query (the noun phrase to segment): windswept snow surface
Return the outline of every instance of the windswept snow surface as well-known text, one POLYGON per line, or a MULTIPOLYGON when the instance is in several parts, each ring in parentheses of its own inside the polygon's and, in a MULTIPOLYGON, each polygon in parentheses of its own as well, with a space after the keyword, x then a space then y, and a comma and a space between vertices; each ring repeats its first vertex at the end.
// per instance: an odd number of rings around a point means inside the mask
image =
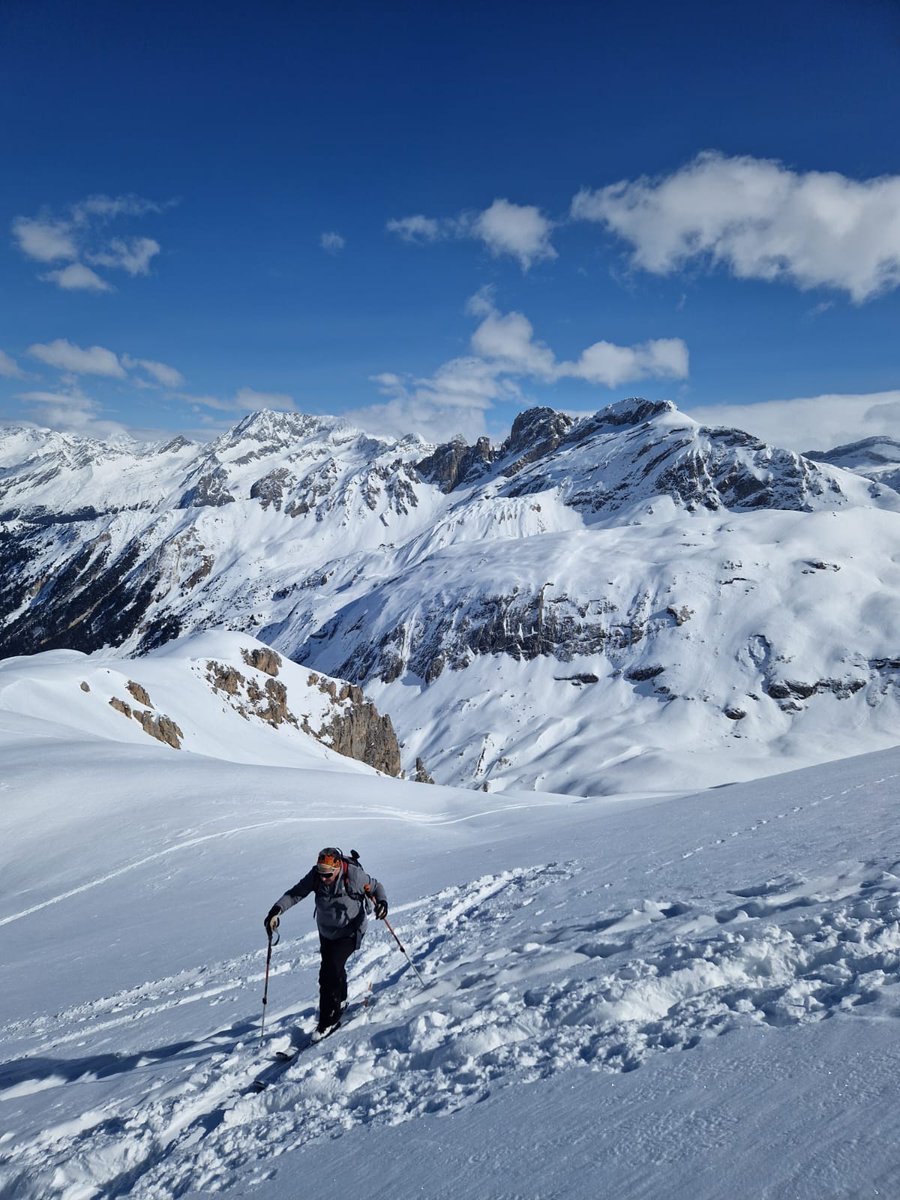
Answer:
MULTIPOLYGON (((676 1200, 811 1200, 900 1194, 896 1082, 900 1065, 900 748, 695 795, 579 799, 535 793, 489 794, 398 782, 349 763, 265 766, 235 744, 230 762, 157 744, 86 738, 60 707, 51 722, 16 710, 7 694, 0 716, 0 1196, 5 1200, 74 1200, 227 1196, 291 1200, 328 1180, 346 1195, 489 1199, 614 1196, 676 1200), (318 952, 310 901, 287 914, 273 958, 266 1038, 259 1029, 265 960, 262 915, 329 842, 355 848, 389 892, 392 922, 425 979, 421 987, 384 927, 374 923, 351 967, 352 1015, 334 1037, 301 1053, 263 1094, 250 1086, 275 1049, 313 1026, 318 952)), ((52 690, 55 667, 42 656, 32 664, 32 683, 52 690)))

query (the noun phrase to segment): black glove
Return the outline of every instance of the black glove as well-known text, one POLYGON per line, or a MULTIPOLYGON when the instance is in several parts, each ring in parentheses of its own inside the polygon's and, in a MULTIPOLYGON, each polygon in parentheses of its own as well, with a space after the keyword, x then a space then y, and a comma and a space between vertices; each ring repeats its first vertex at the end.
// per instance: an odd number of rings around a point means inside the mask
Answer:
POLYGON ((377 920, 382 920, 386 918, 388 911, 388 904, 386 900, 380 899, 376 899, 374 905, 374 914, 377 920))
POLYGON ((268 937, 271 938, 273 934, 278 927, 279 923, 279 917, 283 911, 276 903, 270 910, 264 920, 264 926, 268 937))

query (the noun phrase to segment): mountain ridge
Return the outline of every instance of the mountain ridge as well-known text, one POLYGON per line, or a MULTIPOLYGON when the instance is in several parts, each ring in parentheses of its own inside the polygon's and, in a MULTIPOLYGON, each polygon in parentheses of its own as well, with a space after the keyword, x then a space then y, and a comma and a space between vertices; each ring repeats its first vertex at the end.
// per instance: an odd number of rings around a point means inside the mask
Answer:
POLYGON ((739 430, 702 426, 669 403, 632 398, 578 420, 544 407, 522 412, 502 443, 375 438, 334 418, 266 412, 251 414, 212 443, 112 448, 63 435, 0 431, 0 656, 64 648, 140 655, 195 631, 223 627, 254 636, 309 667, 365 687, 397 724, 407 771, 420 755, 440 781, 492 787, 607 788, 642 774, 656 787, 668 755, 707 782, 821 759, 828 747, 801 745, 804 737, 845 740, 858 726, 867 749, 884 745, 896 703, 893 666, 900 657, 900 629, 888 611, 900 521, 900 494, 858 473, 769 445, 739 430), (535 745, 561 765, 538 770, 535 745), (566 744, 581 765, 566 770, 566 744), (597 754, 591 735, 609 748, 597 754))

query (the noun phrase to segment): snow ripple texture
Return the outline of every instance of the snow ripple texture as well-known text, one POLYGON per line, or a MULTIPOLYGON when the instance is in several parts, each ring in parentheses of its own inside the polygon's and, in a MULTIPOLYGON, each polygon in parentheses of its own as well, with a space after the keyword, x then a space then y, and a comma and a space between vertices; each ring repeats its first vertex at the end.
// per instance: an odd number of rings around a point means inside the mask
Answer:
MULTIPOLYGON (((0 1139, 0 1197, 7 1200, 174 1197, 223 1191, 239 1177, 245 1184, 266 1179, 274 1157, 318 1139, 338 1136, 366 1124, 398 1124, 423 1115, 447 1115, 500 1089, 575 1070, 634 1071, 655 1055, 689 1050, 700 1042, 746 1026, 777 1027, 873 1013, 900 1015, 900 861, 852 862, 826 878, 781 875, 707 898, 651 894, 627 910, 604 910, 602 893, 581 887, 582 867, 575 861, 503 872, 438 894, 396 913, 396 926, 427 981, 423 991, 384 930, 373 929, 352 966, 353 988, 369 1000, 334 1037, 301 1053, 273 1087, 258 1095, 249 1089, 262 1061, 255 1014, 202 1040, 145 1049, 128 1055, 99 1051, 118 1027, 147 1024, 167 1009, 203 1001, 211 1005, 234 989, 263 980, 259 953, 152 983, 63 1013, 8 1027, 3 1033, 35 1038, 35 1053, 0 1067, 0 1101, 88 1082, 97 1089, 97 1103, 76 1120, 53 1125, 51 1102, 40 1132, 16 1145, 0 1139), (132 1075, 132 1105, 122 1105, 122 1075, 132 1075)), ((313 972, 318 956, 311 936, 280 945, 271 987, 285 1004, 295 971, 313 972)), ((314 1011, 301 1005, 272 1012, 270 1048, 312 1026, 314 1011)), ((683 856, 716 850, 698 845, 683 856)))

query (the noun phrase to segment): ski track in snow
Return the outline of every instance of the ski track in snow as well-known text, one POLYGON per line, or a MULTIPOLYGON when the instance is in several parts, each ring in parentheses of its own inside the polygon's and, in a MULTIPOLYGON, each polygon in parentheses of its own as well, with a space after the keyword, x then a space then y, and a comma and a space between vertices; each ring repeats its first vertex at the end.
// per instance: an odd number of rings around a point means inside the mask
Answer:
MULTIPOLYGON (((449 888, 409 909, 398 931, 429 985, 422 991, 391 940, 372 929, 351 971, 357 990, 375 980, 371 1006, 358 1011, 334 1038, 304 1051, 273 1087, 258 1096, 247 1090, 260 1066, 257 1013, 202 1040, 122 1054, 96 1052, 75 1060, 56 1053, 73 1042, 83 1049, 124 1023, 146 1022, 174 1007, 220 997, 264 978, 260 951, 160 980, 59 1013, 9 1025, 4 1033, 36 1041, 32 1054, 0 1067, 0 1103, 18 1096, 134 1073, 133 1104, 107 1100, 19 1145, 0 1144, 0 1198, 33 1200, 132 1197, 159 1200, 266 1179, 273 1156, 368 1123, 397 1124, 425 1114, 448 1114, 510 1083, 527 1083, 565 1070, 633 1071, 655 1054, 684 1050, 743 1025, 782 1026, 862 1013, 881 1019, 900 1016, 900 860, 850 864, 828 877, 786 876, 764 880, 700 901, 673 896, 649 897, 628 911, 602 911, 602 893, 579 891, 579 863, 551 864, 485 877, 470 885, 449 888), (156 1072, 148 1095, 140 1070, 150 1064, 156 1072)), ((286 942, 277 952, 272 978, 284 977, 300 966, 313 973, 319 955, 314 934, 286 942)), ((276 1010, 269 1006, 272 1043, 312 1024, 313 1008, 276 1010)), ((720 837, 713 845, 687 848, 683 858, 728 842, 720 837)), ((730 835, 745 836, 769 822, 762 820, 730 835)), ((785 820, 805 807, 798 805, 772 818, 785 820)), ((669 864, 661 863, 643 873, 652 877, 669 864)))

